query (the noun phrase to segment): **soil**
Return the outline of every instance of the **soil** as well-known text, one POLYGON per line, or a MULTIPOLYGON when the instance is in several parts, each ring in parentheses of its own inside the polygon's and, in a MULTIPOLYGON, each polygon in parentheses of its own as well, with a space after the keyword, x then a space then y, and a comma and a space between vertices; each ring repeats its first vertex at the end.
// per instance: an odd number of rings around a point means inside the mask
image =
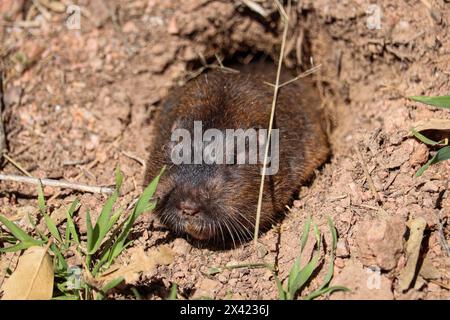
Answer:
MULTIPOLYGON (((425 119, 449 117, 448 111, 417 104, 404 98, 413 95, 446 95, 450 90, 450 40, 448 36, 450 3, 442 0, 392 2, 380 0, 374 8, 369 1, 357 0, 335 1, 292 1, 284 64, 300 72, 309 69, 312 63, 322 66, 312 76, 320 90, 323 105, 335 121, 331 136, 333 155, 302 190, 283 220, 260 238, 261 245, 257 251, 252 243, 221 251, 193 245, 182 238, 175 238, 148 213, 135 227, 133 250, 140 247, 145 250, 164 244, 173 249, 174 263, 159 266, 155 272, 143 272, 131 282, 147 300, 166 298, 172 283, 178 284, 178 298, 251 299, 276 299, 278 295, 272 272, 262 268, 223 269, 216 274, 209 269, 239 263, 277 263, 280 279, 285 279, 298 252, 301 231, 309 214, 319 226, 329 253, 330 237, 326 219, 331 216, 337 228, 338 242, 332 284, 347 286, 351 292, 336 292, 320 299, 449 299, 450 277, 449 237, 450 205, 449 183, 450 161, 432 165, 419 179, 413 175, 435 152, 410 136, 409 129, 414 122, 425 119), (424 217, 426 226, 415 277, 406 290, 398 284, 408 262, 406 243, 410 234, 410 220, 424 217), (373 26, 378 8, 381 15, 379 29, 373 26), (370 177, 376 191, 371 188, 370 177)), ((283 24, 272 1, 255 1, 264 12, 256 12, 242 1, 186 0, 181 2, 158 0, 73 1, 82 8, 80 30, 67 28, 67 14, 49 9, 36 10, 29 1, 3 0, 0 5, 1 42, 0 51, 5 78, 5 110, 3 114, 10 157, 34 177, 60 179, 95 185, 114 185, 114 169, 118 164, 124 173, 123 202, 128 204, 141 193, 144 168, 140 162, 148 157, 153 115, 170 88, 194 76, 203 63, 216 63, 215 54, 226 62, 247 62, 262 55, 278 59, 283 24)), ((27 213, 37 206, 35 186, 0 181, 0 213, 27 227, 27 213)), ((83 203, 76 220, 81 232, 85 232, 85 207, 98 214, 107 196, 45 187, 50 208, 65 206, 76 197, 83 203)), ((319 287, 329 262, 324 252, 320 269, 299 298, 319 287)), ((6 174, 23 174, 11 162, 4 160, 0 171, 6 174)), ((133 298, 128 287, 117 291, 111 298, 133 298)), ((121 262, 133 256, 126 252, 121 262)))

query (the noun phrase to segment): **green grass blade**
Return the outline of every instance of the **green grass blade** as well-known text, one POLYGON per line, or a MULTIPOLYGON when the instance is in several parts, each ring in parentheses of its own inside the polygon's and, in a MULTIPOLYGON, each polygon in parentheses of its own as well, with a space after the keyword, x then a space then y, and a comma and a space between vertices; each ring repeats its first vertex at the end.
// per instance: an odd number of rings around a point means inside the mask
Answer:
POLYGON ((53 237, 59 241, 61 244, 63 241, 55 223, 48 214, 44 214, 45 223, 46 223, 48 229, 53 237))
POLYGON ((148 212, 153 211, 156 206, 156 201, 154 202, 149 203, 147 207, 145 208, 144 212, 148 212))
POLYGON ((321 237, 319 229, 317 225, 317 224, 314 223, 314 233, 316 240, 316 242, 318 247, 318 251, 320 249, 321 245, 321 237))
POLYGON ((113 280, 112 280, 109 282, 104 286, 103 286, 102 290, 105 294, 109 291, 113 289, 118 285, 124 281, 124 278, 121 276, 117 278, 113 280))
POLYGON ((121 276, 117 278, 112 280, 109 282, 101 289, 101 294, 100 292, 96 300, 99 300, 104 299, 104 298, 110 290, 114 289, 117 286, 124 281, 124 278, 121 276))
MULTIPOLYGON (((112 195, 107 201, 103 208, 94 228, 94 234, 97 234, 95 243, 89 253, 90 254, 94 254, 100 247, 106 235, 110 230, 110 229, 115 222, 111 224, 111 214, 113 207, 117 200, 119 196, 121 187, 123 182, 123 176, 121 172, 119 167, 116 167, 115 173, 116 177, 116 189, 112 195)), ((114 220, 119 217, 114 216, 114 220)))
POLYGON ((302 232, 300 244, 301 244, 301 247, 300 252, 303 252, 305 246, 307 242, 309 234, 311 222, 312 221, 311 216, 312 215, 308 215, 308 217, 302 232))
POLYGON ((321 248, 322 242, 322 237, 319 229, 317 224, 314 223, 314 232, 316 240, 317 252, 318 255, 319 253, 321 248))
POLYGON ((347 288, 342 286, 331 286, 333 287, 328 287, 323 289, 317 290, 313 292, 303 299, 308 300, 312 300, 320 296, 325 294, 330 293, 337 291, 349 291, 351 290, 347 288))
POLYGON ((120 191, 123 181, 123 175, 121 171, 119 166, 117 166, 115 170, 115 176, 116 184, 115 189, 118 191, 120 191))
POLYGON ((157 185, 158 185, 160 178, 165 170, 165 167, 163 167, 158 176, 153 179, 151 183, 147 186, 142 194, 139 199, 137 203, 134 211, 135 211, 136 218, 145 211, 150 200, 154 193, 155 193, 157 185))
POLYGON ((38 188, 37 186, 38 192, 38 206, 40 211, 42 215, 45 215, 46 213, 46 205, 45 201, 44 194, 41 182, 39 180, 38 188))
POLYGON ((60 242, 62 242, 62 239, 57 228, 55 223, 54 222, 47 213, 46 206, 43 189, 41 184, 40 182, 37 188, 38 190, 38 206, 41 213, 44 217, 45 222, 48 229, 52 236, 60 242))
POLYGON ((419 102, 420 102, 425 104, 443 108, 450 108, 450 96, 436 96, 432 97, 426 96, 412 96, 408 98, 414 101, 419 102))
POLYGON ((333 276, 334 270, 334 266, 335 252, 337 244, 337 232, 332 219, 328 216, 328 224, 331 235, 332 241, 330 251, 330 260, 328 269, 322 285, 321 285, 317 291, 321 290, 327 287, 327 286, 330 282, 333 276))
POLYGON ((15 244, 17 243, 17 239, 16 238, 12 236, 8 236, 0 235, 0 242, 6 243, 15 244))
POLYGON ((138 290, 134 287, 132 287, 131 290, 134 295, 136 300, 142 300, 142 297, 138 290))
POLYGON ((300 270, 300 257, 297 257, 295 260, 293 265, 292 266, 289 274, 287 286, 289 292, 289 288, 293 287, 295 280, 300 270))
POLYGON ((437 142, 433 140, 428 138, 419 132, 412 128, 411 131, 412 134, 418 139, 422 142, 429 145, 433 146, 438 145, 443 143, 443 141, 441 141, 437 142))
POLYGON ((88 208, 86 212, 86 219, 87 237, 87 248, 89 253, 92 249, 95 243, 94 235, 93 234, 93 228, 92 224, 91 219, 89 208, 88 208))
POLYGON ((421 176, 426 169, 431 165, 442 161, 450 159, 450 146, 446 146, 448 147, 444 147, 437 151, 437 153, 424 165, 417 171, 415 176, 417 177, 421 176))
POLYGON ((135 219, 133 219, 133 215, 130 215, 122 231, 119 235, 116 241, 113 245, 109 253, 107 264, 108 266, 112 264, 115 258, 122 252, 125 247, 125 243, 130 232, 135 219))
POLYGON ((33 228, 36 229, 37 224, 36 223, 36 218, 34 217, 29 213, 27 213, 27 216, 30 223, 33 228))
POLYGON ((125 246, 125 243, 133 225, 137 218, 146 210, 159 182, 159 180, 165 169, 165 166, 160 172, 158 176, 153 179, 151 183, 147 186, 139 198, 134 209, 132 213, 128 218, 121 233, 119 235, 116 241, 113 245, 109 254, 107 265, 111 265, 115 258, 121 253, 125 246))
POLYGON ((67 224, 66 235, 66 244, 68 244, 70 240, 70 236, 72 240, 73 240, 79 245, 80 243, 77 231, 76 230, 75 224, 73 220, 73 215, 76 210, 77 210, 79 202, 77 199, 75 199, 66 213, 67 224))
POLYGON ((292 287, 289 288, 289 292, 290 296, 294 297, 297 291, 299 291, 303 286, 310 278, 315 269, 317 268, 318 264, 319 256, 319 252, 317 252, 312 259, 298 274, 294 282, 293 283, 292 287))
MULTIPOLYGON (((64 244, 66 247, 67 249, 70 245, 70 237, 71 233, 69 225, 69 221, 67 220, 66 230, 65 233, 64 244)), ((67 213, 66 214, 67 216, 67 213)))
POLYGON ((168 297, 168 300, 177 300, 177 287, 178 287, 176 283, 173 283, 171 287, 170 293, 168 297))
POLYGON ((0 253, 13 252, 14 252, 27 249, 33 246, 36 246, 36 244, 34 243, 23 241, 25 242, 19 242, 19 243, 12 246, 7 247, 3 248, 0 249, 0 253))
POLYGON ((276 274, 274 274, 274 278, 277 286, 278 292, 279 300, 286 300, 286 293, 284 289, 280 280, 276 274))
POLYGON ((91 272, 93 276, 96 276, 99 271, 109 260, 109 258, 111 255, 112 248, 111 248, 107 250, 96 263, 94 266, 94 267, 91 272))
POLYGON ((57 263, 57 268, 55 269, 59 272, 63 272, 67 270, 68 269, 68 265, 64 257, 58 247, 54 244, 53 243, 50 247, 51 250, 55 255, 57 263))
POLYGON ((95 234, 95 242, 89 252, 90 254, 94 254, 97 251, 101 244, 108 231, 109 222, 112 209, 117 200, 118 194, 116 190, 111 197, 107 201, 102 210, 93 230, 93 234, 95 234))
POLYGON ((108 230, 111 230, 119 218, 125 210, 125 207, 121 207, 112 215, 108 225, 108 230))
POLYGON ((330 232, 332 236, 332 249, 331 251, 333 255, 335 250, 336 250, 337 244, 337 232, 332 219, 329 216, 328 218, 328 224, 330 232))
POLYGON ((14 237, 23 242, 33 243, 34 245, 38 245, 42 244, 42 242, 37 240, 36 240, 30 236, 23 230, 14 223, 10 221, 5 217, 1 215, 0 216, 0 222, 4 224, 7 229, 9 230, 14 237))

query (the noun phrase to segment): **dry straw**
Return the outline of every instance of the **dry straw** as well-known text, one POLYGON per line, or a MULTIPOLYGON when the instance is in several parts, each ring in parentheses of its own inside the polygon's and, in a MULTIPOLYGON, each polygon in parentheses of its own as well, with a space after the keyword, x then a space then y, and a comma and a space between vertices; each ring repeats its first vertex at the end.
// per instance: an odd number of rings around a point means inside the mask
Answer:
MULTIPOLYGON (((265 149, 262 173, 257 207, 255 229, 254 236, 254 240, 255 246, 258 242, 258 238, 260 226, 260 221, 262 204, 262 200, 264 188, 264 184, 266 173, 266 168, 267 164, 270 141, 277 99, 280 82, 281 66, 282 68, 284 53, 288 30, 289 24, 289 18, 286 12, 283 7, 278 0, 274 0, 277 7, 282 18, 284 23, 284 27, 281 48, 277 69, 276 81, 274 87, 274 92, 269 123, 268 132, 267 143, 265 149)), ((289 8, 290 6, 290 0, 289 2, 289 8)))

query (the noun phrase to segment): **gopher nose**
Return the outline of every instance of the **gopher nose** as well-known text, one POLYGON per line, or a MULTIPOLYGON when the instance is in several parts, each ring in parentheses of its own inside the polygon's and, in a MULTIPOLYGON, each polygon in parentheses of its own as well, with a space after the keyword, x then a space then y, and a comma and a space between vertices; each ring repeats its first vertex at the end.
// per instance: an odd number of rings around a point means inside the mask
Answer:
POLYGON ((185 215, 193 216, 197 214, 200 210, 200 207, 195 202, 188 200, 184 200, 179 203, 177 207, 180 212, 185 215))

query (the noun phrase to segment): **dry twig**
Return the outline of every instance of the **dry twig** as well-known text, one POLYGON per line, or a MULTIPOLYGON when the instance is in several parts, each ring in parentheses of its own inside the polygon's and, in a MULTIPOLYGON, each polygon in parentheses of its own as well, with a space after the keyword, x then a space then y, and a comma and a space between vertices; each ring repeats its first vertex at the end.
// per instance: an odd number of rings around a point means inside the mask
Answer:
POLYGON ((4 71, 0 70, 0 160, 2 155, 6 152, 7 148, 6 141, 6 137, 3 122, 3 112, 5 109, 4 97, 3 78, 3 72, 4 71))
POLYGON ((250 0, 241 0, 244 5, 245 5, 251 10, 257 13, 263 17, 265 18, 269 16, 269 12, 266 10, 259 4, 254 1, 250 0))
POLYGON ((258 202, 257 207, 255 227, 254 238, 254 244, 258 245, 258 240, 262 203, 263 194, 266 171, 269 149, 271 135, 277 100, 280 82, 281 68, 283 63, 283 59, 288 30, 289 26, 289 18, 286 12, 278 0, 274 0, 281 15, 284 23, 284 27, 281 48, 278 64, 277 71, 276 80, 275 84, 270 117, 266 142, 263 165, 260 184, 258 202))
POLYGON ((96 186, 90 186, 85 184, 73 183, 67 181, 50 179, 41 179, 32 177, 28 177, 16 175, 12 175, 0 174, 0 181, 8 181, 38 185, 41 184, 45 186, 49 186, 54 187, 70 189, 86 192, 95 193, 113 193, 114 189, 108 187, 96 186))
POLYGON ((33 177, 32 176, 29 172, 13 159, 5 153, 4 152, 3 156, 6 160, 15 166, 16 168, 27 176, 29 177, 33 177))
POLYGON ((135 161, 145 168, 146 166, 145 160, 127 151, 123 150, 121 150, 121 153, 127 157, 135 161))
MULTIPOLYGON (((321 64, 318 65, 313 67, 309 69, 295 77, 283 83, 278 85, 278 88, 284 87, 285 86, 296 81, 309 75, 314 73, 315 72, 320 69, 321 65, 321 64)), ((267 82, 264 82, 264 83, 269 85, 275 87, 275 85, 271 83, 267 82)))

